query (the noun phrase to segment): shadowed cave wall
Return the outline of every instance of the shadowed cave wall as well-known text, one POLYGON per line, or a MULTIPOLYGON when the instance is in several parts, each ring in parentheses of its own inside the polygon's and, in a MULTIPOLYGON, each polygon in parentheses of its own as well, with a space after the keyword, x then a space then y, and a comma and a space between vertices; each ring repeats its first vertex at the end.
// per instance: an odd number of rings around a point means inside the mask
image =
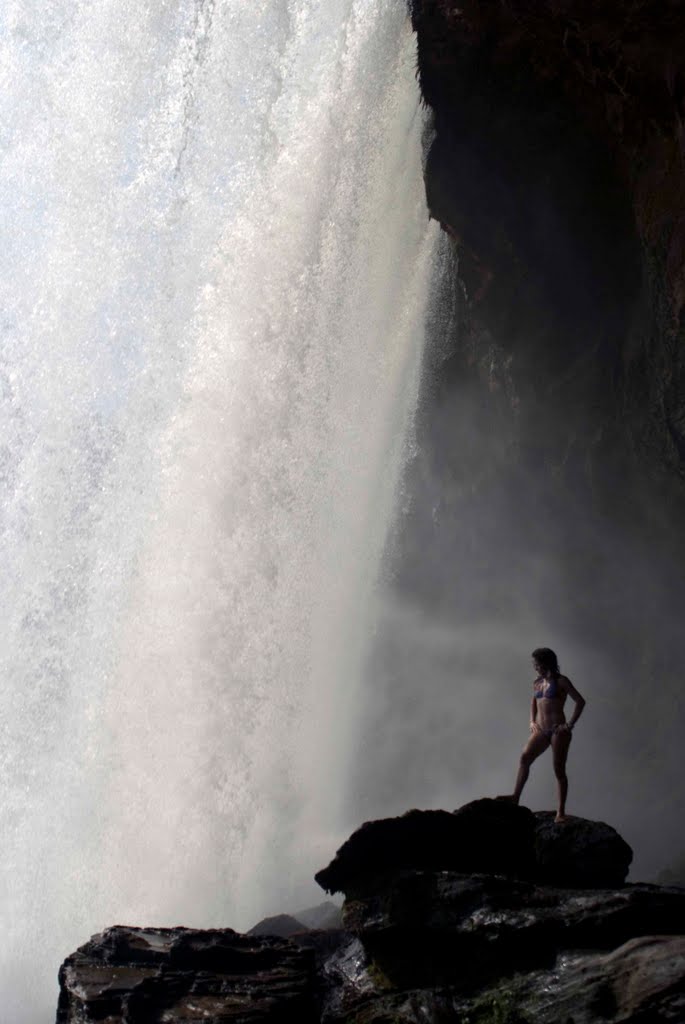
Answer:
MULTIPOLYGON (((571 811, 611 820, 637 848, 634 876, 651 877, 675 861, 685 846, 685 819, 680 751, 684 721, 682 613, 685 606, 685 387, 683 327, 685 229, 683 123, 685 17, 674 3, 486 3, 419 0, 413 4, 422 94, 434 113, 434 135, 427 157, 426 188, 430 213, 443 224, 448 268, 436 308, 413 456, 406 475, 403 508, 388 556, 390 580, 384 597, 378 639, 369 667, 375 700, 365 733, 354 812, 366 817, 415 804, 456 806, 460 799, 509 789, 519 750, 526 737, 531 675, 529 652, 537 645, 557 647, 563 667, 589 701, 570 756, 571 811)), ((552 806, 551 764, 540 761, 527 796, 532 806, 552 806)))

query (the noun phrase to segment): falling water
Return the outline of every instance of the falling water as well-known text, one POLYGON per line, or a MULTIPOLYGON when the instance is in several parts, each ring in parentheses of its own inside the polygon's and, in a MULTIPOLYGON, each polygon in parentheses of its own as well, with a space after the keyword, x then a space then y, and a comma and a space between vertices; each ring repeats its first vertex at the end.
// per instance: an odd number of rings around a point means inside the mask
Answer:
POLYGON ((3 245, 0 290, 2 688, 2 991, 4 1019, 18 1023, 52 1019, 58 962, 93 932, 115 922, 248 926, 260 916, 318 899, 309 880, 344 835, 346 771, 354 758, 369 610, 418 385, 423 319, 435 249, 422 194, 414 43, 401 0, 164 0, 6 1, 0 15, 3 245))

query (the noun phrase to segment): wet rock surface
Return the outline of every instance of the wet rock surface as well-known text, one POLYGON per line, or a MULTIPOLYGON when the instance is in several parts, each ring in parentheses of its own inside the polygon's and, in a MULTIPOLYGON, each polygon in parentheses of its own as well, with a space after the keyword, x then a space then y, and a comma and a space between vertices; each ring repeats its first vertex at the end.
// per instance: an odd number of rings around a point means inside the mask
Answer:
POLYGON ((319 1019, 314 1000, 313 953, 276 938, 253 938, 228 930, 197 930, 182 928, 133 928, 117 926, 97 935, 68 958, 59 970, 60 992, 56 1024, 82 1024, 99 1021, 145 1024, 201 1021, 210 1024, 243 1024, 313 1022, 319 1019))
POLYGON ((509 1000, 517 999, 521 1019, 547 1024, 573 1019, 574 1024, 594 1024, 597 1020, 644 1021, 682 1021, 685 1017, 685 937, 680 936, 650 936, 634 939, 605 955, 569 955, 560 957, 554 971, 517 979, 514 986, 509 986, 509 1000))
MULTIPOLYGON (((679 1024, 685 1017, 685 938, 652 936, 631 941, 608 954, 576 953, 561 955, 553 969, 515 975, 498 984, 483 989, 475 997, 465 998, 452 987, 419 988, 396 992, 377 990, 370 999, 350 1003, 340 1012, 334 1007, 324 1019, 330 1024, 389 1024, 422 1024, 427 1021, 432 1024, 595 1024, 606 1021, 624 1024, 679 1024)), ((366 986, 372 984, 367 974, 366 986)))
POLYGON ((466 876, 450 872, 408 872, 392 877, 369 898, 346 901, 344 918, 347 929, 360 937, 367 951, 391 983, 426 984, 435 981, 473 989, 495 974, 552 965, 561 951, 572 949, 612 949, 634 937, 658 933, 679 934, 685 920, 685 893, 647 885, 626 886, 618 890, 566 890, 492 876, 466 876))
MULTIPOLYGON (((685 890, 652 885, 622 885, 631 850, 610 826, 575 818, 561 826, 505 801, 479 800, 455 812, 414 810, 399 818, 367 823, 351 836, 318 879, 345 892, 341 927, 307 928, 296 917, 280 915, 262 920, 247 936, 229 930, 110 928, 76 951, 61 967, 57 1024, 176 1024, 205 1021, 214 1024, 309 1024, 541 1024, 606 1022, 633 1024, 682 1021, 685 995, 685 890), (541 876, 541 849, 547 852, 548 870, 576 883, 590 871, 592 888, 547 884, 541 876), (620 880, 615 887, 599 888, 596 880, 599 869, 620 880), (470 864, 468 871, 442 865, 470 864), (275 937, 278 928, 290 938, 275 937)), ((302 913, 311 921, 338 921, 338 908, 330 904, 302 913)))
POLYGON ((609 888, 622 885, 627 877, 633 855, 630 847, 614 828, 604 823, 571 816, 563 826, 556 825, 554 813, 542 811, 535 814, 535 843, 536 879, 547 883, 570 887, 590 887, 609 888))
POLYGON ((466 872, 443 867, 468 849, 455 842, 460 832, 444 815, 437 818, 416 812, 385 822, 367 823, 345 843, 330 866, 317 876, 320 882, 344 889, 343 923, 349 933, 322 966, 326 980, 321 1020, 362 1024, 461 1022, 465 1024, 532 1024, 573 1020, 574 1024, 595 1021, 676 1021, 682 1006, 685 893, 677 888, 624 884, 633 851, 610 825, 573 817, 560 826, 546 812, 534 815, 500 801, 480 800, 459 810, 451 817, 469 821, 470 850, 476 850, 478 830, 491 858, 498 856, 502 872, 466 872), (519 844, 513 862, 507 860, 505 814, 533 841, 519 844), (446 837, 454 844, 442 857, 430 846, 446 837), (364 860, 371 848, 372 872, 365 869, 364 860), (408 863, 413 849, 418 864, 408 863))

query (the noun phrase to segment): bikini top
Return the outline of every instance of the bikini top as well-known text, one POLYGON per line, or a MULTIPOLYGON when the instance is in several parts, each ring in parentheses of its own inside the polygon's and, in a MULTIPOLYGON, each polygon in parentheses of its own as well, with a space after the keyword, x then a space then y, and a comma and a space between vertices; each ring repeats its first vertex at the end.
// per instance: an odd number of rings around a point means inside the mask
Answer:
POLYGON ((543 699, 554 699, 560 697, 558 682, 558 677, 554 677, 548 681, 542 679, 535 682, 540 684, 540 689, 536 688, 534 691, 534 696, 536 700, 543 699))

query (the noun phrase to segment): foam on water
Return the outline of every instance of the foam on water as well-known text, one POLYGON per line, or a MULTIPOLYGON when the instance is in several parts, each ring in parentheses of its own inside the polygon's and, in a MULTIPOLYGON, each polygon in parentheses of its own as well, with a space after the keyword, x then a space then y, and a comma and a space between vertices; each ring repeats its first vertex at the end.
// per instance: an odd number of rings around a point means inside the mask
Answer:
POLYGON ((427 222, 420 167, 421 115, 414 76, 415 48, 403 7, 397 0, 302 0, 55 3, 7 1, 0 16, 3 236, 0 325, 2 692, 2 902, 5 924, 0 981, 5 1015, 15 1023, 50 1019, 55 1005, 54 977, 60 960, 93 932, 113 923, 250 926, 261 915, 318 899, 310 878, 344 836, 346 769, 355 757, 361 666, 372 623, 369 610, 417 391, 425 312, 436 237, 427 222))

